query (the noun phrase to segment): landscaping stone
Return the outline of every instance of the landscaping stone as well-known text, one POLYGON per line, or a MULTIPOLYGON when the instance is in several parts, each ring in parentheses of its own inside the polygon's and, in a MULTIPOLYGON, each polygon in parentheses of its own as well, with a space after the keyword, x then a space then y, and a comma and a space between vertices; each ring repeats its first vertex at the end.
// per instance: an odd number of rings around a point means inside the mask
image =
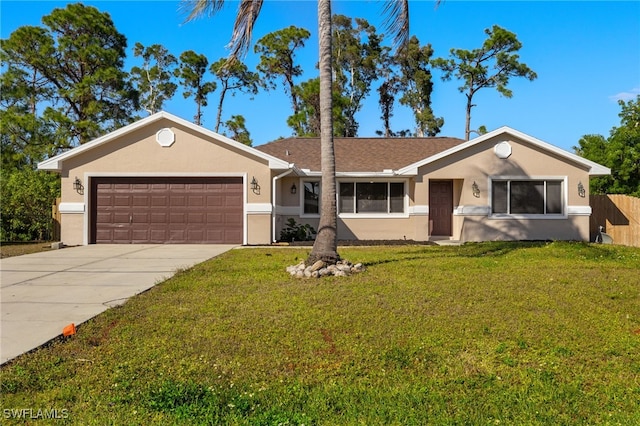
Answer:
POLYGON ((310 271, 312 272, 317 271, 325 267, 327 265, 321 260, 319 260, 314 263, 314 264, 310 266, 310 271))
POLYGON ((334 264, 327 265, 324 261, 318 261, 307 267, 303 261, 296 265, 289 266, 285 269, 292 276, 299 278, 317 278, 327 276, 347 276, 366 270, 362 263, 353 264, 347 260, 341 260, 334 264))

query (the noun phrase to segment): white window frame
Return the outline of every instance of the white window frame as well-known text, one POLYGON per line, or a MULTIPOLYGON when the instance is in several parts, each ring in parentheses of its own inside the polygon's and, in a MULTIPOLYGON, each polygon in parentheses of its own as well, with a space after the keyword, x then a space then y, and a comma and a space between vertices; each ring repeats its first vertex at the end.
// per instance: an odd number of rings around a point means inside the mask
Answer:
POLYGON ((489 218, 496 219, 566 219, 568 216, 568 176, 520 176, 510 175, 508 176, 489 176, 488 181, 488 185, 489 191, 488 198, 490 210, 489 218), (510 211, 510 181, 544 181, 544 185, 545 189, 544 194, 544 202, 546 207, 547 185, 547 181, 561 182, 561 213, 526 214, 496 213, 493 212, 493 183, 499 181, 507 181, 507 210, 510 211))

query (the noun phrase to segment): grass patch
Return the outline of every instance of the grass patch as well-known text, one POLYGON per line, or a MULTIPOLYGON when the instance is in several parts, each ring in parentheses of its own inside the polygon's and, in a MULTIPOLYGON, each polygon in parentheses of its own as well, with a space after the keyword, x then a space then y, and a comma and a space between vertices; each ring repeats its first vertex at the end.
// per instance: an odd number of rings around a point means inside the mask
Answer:
POLYGON ((575 243, 482 243, 457 247, 415 246, 342 248, 341 257, 368 265, 366 272, 349 277, 297 280, 283 270, 306 256, 308 250, 257 248, 232 251, 186 271, 81 326, 75 338, 23 356, 1 369, 2 408, 68 409, 68 422, 76 424, 497 424, 640 424, 640 249, 575 243))
POLYGON ((0 258, 4 258, 47 251, 51 250, 51 242, 38 242, 36 243, 4 243, 0 244, 0 258))

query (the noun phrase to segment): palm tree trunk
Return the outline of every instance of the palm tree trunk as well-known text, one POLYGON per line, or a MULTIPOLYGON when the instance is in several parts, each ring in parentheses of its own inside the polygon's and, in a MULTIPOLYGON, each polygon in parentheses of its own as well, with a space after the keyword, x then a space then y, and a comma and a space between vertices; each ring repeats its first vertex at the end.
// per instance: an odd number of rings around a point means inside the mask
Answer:
POLYGON ((317 236, 306 264, 311 264, 319 260, 334 264, 340 259, 337 250, 337 215, 335 169, 335 159, 333 135, 332 98, 332 60, 331 0, 318 0, 319 39, 319 67, 320 89, 320 108, 321 168, 322 177, 321 184, 321 204, 320 219, 317 236))

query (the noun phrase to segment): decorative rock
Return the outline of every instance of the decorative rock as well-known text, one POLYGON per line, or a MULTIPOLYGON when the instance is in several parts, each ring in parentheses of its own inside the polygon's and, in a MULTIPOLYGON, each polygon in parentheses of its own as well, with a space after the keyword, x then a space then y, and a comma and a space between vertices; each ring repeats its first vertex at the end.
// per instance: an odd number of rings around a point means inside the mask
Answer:
POLYGON ((317 278, 327 276, 348 276, 354 273, 361 272, 365 270, 364 264, 360 263, 354 265, 346 260, 341 260, 334 264, 327 265, 324 261, 318 261, 310 266, 306 266, 303 260, 297 265, 288 266, 286 270, 290 275, 299 278, 317 278))
POLYGON ((288 272, 293 275, 297 273, 298 271, 302 269, 303 271, 305 266, 304 261, 301 261, 299 264, 295 265, 289 266, 286 268, 287 272, 288 272))
POLYGON ((347 264, 337 264, 336 267, 339 271, 345 272, 345 273, 351 270, 351 267, 347 264))
POLYGON ((325 267, 326 265, 324 261, 320 260, 318 260, 312 265, 311 266, 311 272, 317 271, 325 267))

